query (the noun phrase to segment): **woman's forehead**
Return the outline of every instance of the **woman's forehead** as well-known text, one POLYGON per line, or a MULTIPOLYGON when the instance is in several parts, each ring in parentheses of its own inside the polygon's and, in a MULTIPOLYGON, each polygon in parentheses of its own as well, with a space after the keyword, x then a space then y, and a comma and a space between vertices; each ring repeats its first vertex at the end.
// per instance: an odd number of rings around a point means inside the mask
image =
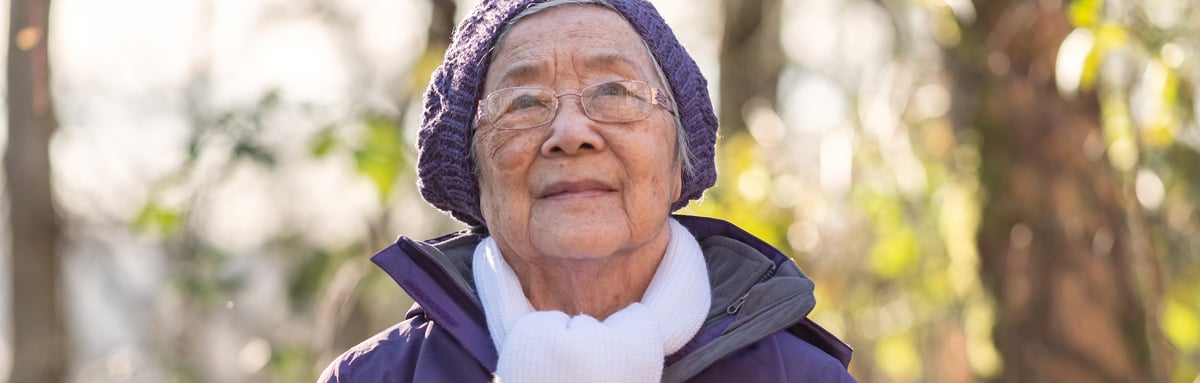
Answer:
POLYGON ((613 10, 597 6, 565 5, 546 10, 522 19, 510 27, 498 43, 488 74, 488 84, 509 84, 529 82, 548 75, 560 65, 572 65, 576 71, 616 72, 620 74, 644 76, 654 67, 641 38, 624 18, 613 10), (561 62, 563 57, 569 57, 570 62, 561 62))
MULTIPOLYGON (((646 67, 653 64, 647 63, 643 57, 634 57, 626 52, 604 51, 584 51, 577 53, 569 65, 573 65, 576 72, 581 72, 585 74, 595 73, 616 74, 626 77, 643 77, 646 67)), ((564 65, 560 63, 551 63, 548 57, 530 57, 525 59, 497 61, 491 71, 497 84, 520 84, 534 82, 548 76, 552 76, 554 69, 553 65, 564 65)))

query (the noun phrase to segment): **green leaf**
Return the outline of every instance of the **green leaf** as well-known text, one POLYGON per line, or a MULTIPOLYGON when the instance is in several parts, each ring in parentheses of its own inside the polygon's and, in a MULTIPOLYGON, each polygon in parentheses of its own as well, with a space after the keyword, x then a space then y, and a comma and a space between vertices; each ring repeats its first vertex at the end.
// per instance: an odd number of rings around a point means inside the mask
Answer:
POLYGON ((381 201, 386 200, 390 194, 400 172, 404 169, 405 161, 399 126, 392 121, 381 117, 372 117, 368 119, 366 136, 354 152, 355 162, 357 171, 371 180, 375 187, 381 201))
POLYGON ((310 140, 309 144, 310 154, 315 158, 323 158, 339 146, 340 141, 334 133, 337 126, 331 125, 322 129, 310 140))
POLYGON ((906 271, 911 270, 917 261, 917 236, 909 227, 899 226, 882 232, 880 237, 869 252, 869 264, 873 272, 877 275, 884 278, 896 278, 906 271))
POLYGON ((172 237, 178 234, 182 231, 183 225, 182 211, 168 208, 159 204, 155 200, 151 200, 142 206, 133 222, 133 226, 136 231, 143 232, 155 231, 164 236, 172 237))
POLYGON ((877 238, 868 255, 868 263, 871 270, 875 275, 884 278, 895 278, 910 270, 916 265, 918 250, 918 239, 915 231, 905 219, 905 208, 901 197, 893 195, 887 195, 871 192, 865 192, 859 197, 864 210, 869 216, 877 238))

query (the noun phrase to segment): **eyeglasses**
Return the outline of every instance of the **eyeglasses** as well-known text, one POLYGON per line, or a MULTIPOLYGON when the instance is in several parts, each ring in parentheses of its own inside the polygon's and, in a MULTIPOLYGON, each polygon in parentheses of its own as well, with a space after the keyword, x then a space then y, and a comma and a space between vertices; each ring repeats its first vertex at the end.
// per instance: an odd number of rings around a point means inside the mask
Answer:
POLYGON ((496 90, 479 102, 480 119, 489 123, 492 128, 504 130, 519 130, 543 126, 554 118, 560 105, 559 99, 564 96, 573 95, 579 97, 585 115, 594 121, 612 123, 624 123, 642 120, 649 116, 654 106, 661 107, 669 112, 675 113, 664 92, 644 82, 633 80, 624 80, 594 84, 584 88, 578 93, 565 92, 557 93, 550 89, 538 87, 515 87, 496 90))

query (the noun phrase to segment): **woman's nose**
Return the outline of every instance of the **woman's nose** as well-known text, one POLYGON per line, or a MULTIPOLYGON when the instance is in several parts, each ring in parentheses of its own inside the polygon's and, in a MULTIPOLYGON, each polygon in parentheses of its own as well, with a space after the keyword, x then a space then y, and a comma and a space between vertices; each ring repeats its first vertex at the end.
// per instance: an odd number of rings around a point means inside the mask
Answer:
POLYGON ((590 119, 585 113, 578 97, 562 97, 560 101, 558 111, 549 124, 549 135, 541 148, 542 154, 547 156, 566 155, 573 155, 588 151, 599 151, 604 149, 606 144, 603 137, 599 134, 597 122, 590 119))

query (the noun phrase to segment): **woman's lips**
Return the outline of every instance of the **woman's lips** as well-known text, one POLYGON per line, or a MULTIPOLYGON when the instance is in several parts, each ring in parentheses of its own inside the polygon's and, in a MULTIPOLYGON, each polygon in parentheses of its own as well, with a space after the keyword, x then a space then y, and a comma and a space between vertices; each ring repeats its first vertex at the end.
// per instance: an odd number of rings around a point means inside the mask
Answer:
POLYGON ((557 199, 593 197, 603 195, 614 191, 616 189, 598 180, 579 180, 577 181, 562 181, 553 183, 544 188, 541 192, 537 194, 537 198, 542 199, 557 199))

